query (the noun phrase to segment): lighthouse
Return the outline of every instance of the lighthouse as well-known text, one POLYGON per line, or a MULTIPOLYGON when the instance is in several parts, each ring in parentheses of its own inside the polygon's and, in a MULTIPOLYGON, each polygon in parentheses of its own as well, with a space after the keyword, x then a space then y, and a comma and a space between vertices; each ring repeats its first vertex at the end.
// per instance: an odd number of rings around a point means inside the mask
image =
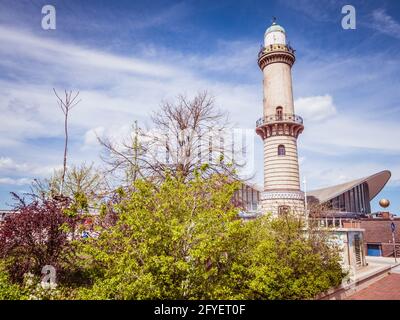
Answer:
POLYGON ((264 44, 258 55, 258 64, 263 74, 263 115, 256 123, 256 133, 263 139, 264 159, 264 188, 261 197, 262 212, 277 215, 289 212, 304 214, 304 194, 300 189, 300 183, 297 144, 297 140, 304 128, 303 119, 295 113, 293 99, 291 69, 295 61, 295 50, 288 45, 285 29, 274 21, 266 31, 264 37, 264 44))

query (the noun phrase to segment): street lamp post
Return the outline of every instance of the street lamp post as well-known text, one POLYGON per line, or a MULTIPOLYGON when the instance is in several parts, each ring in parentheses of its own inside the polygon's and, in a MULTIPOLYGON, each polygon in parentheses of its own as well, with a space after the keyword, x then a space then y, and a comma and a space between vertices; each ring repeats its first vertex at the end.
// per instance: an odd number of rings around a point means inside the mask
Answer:
POLYGON ((306 228, 308 228, 308 212, 307 195, 307 183, 306 178, 305 176, 303 180, 304 192, 304 200, 305 216, 305 220, 306 228))
MULTIPOLYGON (((395 260, 395 263, 397 263, 397 256, 396 247, 395 234, 395 230, 396 226, 394 222, 395 221, 392 221, 390 225, 392 234, 393 252, 395 260)), ((387 199, 382 199, 379 201, 379 205, 383 208, 385 209, 390 206, 390 201, 387 199)), ((389 215, 390 217, 390 214, 391 213, 387 212, 389 215)), ((393 220, 394 219, 392 217, 391 220, 393 220)))
POLYGON ((392 233, 393 249, 395 259, 395 263, 397 263, 397 254, 396 249, 395 232, 395 227, 396 227, 394 222, 392 220, 391 227, 392 233))

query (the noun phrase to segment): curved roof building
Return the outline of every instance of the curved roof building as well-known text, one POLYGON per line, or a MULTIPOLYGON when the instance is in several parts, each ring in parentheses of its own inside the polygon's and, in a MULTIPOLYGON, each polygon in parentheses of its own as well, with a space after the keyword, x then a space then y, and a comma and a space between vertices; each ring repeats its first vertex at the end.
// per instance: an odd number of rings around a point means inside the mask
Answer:
POLYGON ((373 175, 330 187, 319 189, 308 192, 307 197, 307 203, 317 203, 321 204, 326 203, 330 209, 341 212, 361 213, 362 214, 371 213, 370 202, 383 188, 391 177, 390 171, 384 170, 373 175))

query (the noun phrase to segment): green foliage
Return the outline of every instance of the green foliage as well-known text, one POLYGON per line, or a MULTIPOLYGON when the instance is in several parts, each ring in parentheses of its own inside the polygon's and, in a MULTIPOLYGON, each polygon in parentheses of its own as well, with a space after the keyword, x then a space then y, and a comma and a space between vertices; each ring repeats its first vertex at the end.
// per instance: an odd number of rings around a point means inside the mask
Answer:
MULTIPOLYGON (((106 189, 104 176, 102 174, 99 170, 95 168, 93 164, 89 165, 82 163, 83 164, 72 166, 67 169, 63 189, 63 195, 74 201, 77 210, 81 210, 85 211, 90 204, 95 204, 95 202, 101 199, 104 194, 106 189)), ((31 187, 33 193, 41 199, 53 198, 60 195, 60 193, 62 182, 62 170, 55 170, 50 179, 38 180, 36 178, 31 187)))
POLYGON ((20 300, 24 298, 24 297, 23 293, 19 285, 15 284, 10 281, 8 273, 4 267, 3 263, 0 260, 0 300, 20 300))
POLYGON ((340 284, 345 275, 342 270, 337 249, 329 243, 328 235, 319 230, 305 229, 301 222, 294 216, 289 216, 272 219, 265 216, 254 222, 255 225, 251 234, 251 241, 254 241, 254 249, 249 252, 248 287, 251 292, 250 296, 254 299, 313 299, 317 294, 340 284))
POLYGON ((73 292, 70 288, 58 286, 52 288, 48 287, 42 287, 40 277, 34 275, 30 273, 26 273, 23 285, 19 287, 21 292, 23 293, 23 298, 29 300, 56 300, 73 299, 73 292))
POLYGON ((22 284, 12 283, 8 273, 0 261, 0 300, 52 300, 73 299, 73 293, 75 292, 70 289, 72 288, 62 287, 59 286, 55 288, 43 288, 40 283, 40 278, 30 273, 26 273, 22 284))
POLYGON ((318 232, 305 233, 302 224, 294 217, 288 216, 276 219, 267 216, 247 222, 238 219, 237 212, 231 201, 234 192, 239 186, 219 174, 206 179, 196 176, 195 180, 185 183, 178 179, 168 177, 162 184, 157 186, 149 182, 138 180, 134 186, 134 190, 115 206, 119 219, 115 225, 102 231, 98 238, 88 240, 81 244, 80 256, 81 266, 89 275, 93 285, 78 289, 78 298, 83 299, 309 299, 331 287, 339 284, 343 276, 335 248, 329 247, 326 238, 318 232))
MULTIPOLYGON (((40 284, 39 272, 31 279, 26 279, 18 284, 10 283, 10 266, 14 266, 12 252, 5 251, 0 270, 0 299, 312 299, 318 294, 340 284, 343 277, 338 251, 321 230, 310 228, 306 230, 299 219, 289 214, 278 218, 272 218, 268 215, 249 221, 238 219, 238 211, 231 200, 239 185, 226 176, 216 174, 206 178, 197 173, 194 179, 188 182, 169 175, 161 185, 139 179, 129 190, 117 189, 118 196, 111 209, 102 205, 102 214, 95 230, 99 236, 65 242, 65 234, 76 231, 63 221, 69 218, 63 213, 56 215, 62 217, 55 230, 63 234, 63 250, 75 252, 61 269, 65 271, 57 274, 58 286, 54 289, 43 289, 40 284), (103 224, 101 220, 106 218, 108 209, 115 213, 116 219, 112 224, 103 224)), ((18 256, 21 263, 30 261, 32 255, 18 256)), ((38 270, 44 264, 48 264, 47 260, 38 264, 38 270)), ((32 232, 25 232, 21 235, 31 236, 32 232)), ((6 223, 1 230, 7 233, 6 223)), ((21 219, 23 214, 14 217, 21 219)))
POLYGON ((73 195, 73 198, 71 202, 71 203, 68 207, 64 209, 64 213, 68 216, 72 218, 76 217, 79 214, 88 213, 89 207, 88 199, 87 199, 86 195, 82 192, 78 192, 73 195))
POLYGON ((82 253, 92 272, 94 286, 88 290, 83 289, 80 295, 84 298, 150 299, 161 298, 181 299, 204 298, 224 298, 232 286, 230 282, 229 271, 235 260, 235 256, 240 255, 240 242, 245 240, 246 235, 242 226, 243 222, 237 219, 237 211, 229 201, 237 187, 236 183, 228 183, 224 177, 216 176, 208 180, 204 180, 199 177, 186 184, 178 179, 169 178, 158 188, 149 182, 137 181, 134 192, 115 207, 120 216, 117 224, 101 234, 98 239, 92 239, 83 245, 82 253))

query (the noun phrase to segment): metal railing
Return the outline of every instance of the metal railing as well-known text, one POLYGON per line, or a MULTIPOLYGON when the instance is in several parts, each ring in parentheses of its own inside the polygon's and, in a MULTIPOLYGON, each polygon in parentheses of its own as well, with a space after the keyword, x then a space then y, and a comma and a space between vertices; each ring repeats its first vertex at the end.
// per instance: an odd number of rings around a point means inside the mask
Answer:
POLYGON ((309 223, 313 223, 317 226, 323 228, 347 229, 360 229, 361 227, 361 222, 358 220, 345 218, 325 217, 323 218, 312 218, 308 219, 309 223))
POLYGON ((265 46, 261 46, 258 56, 259 58, 264 54, 272 51, 281 49, 281 50, 289 52, 293 54, 295 53, 295 51, 290 45, 276 44, 272 45, 272 44, 266 47, 265 46))
POLYGON ((257 127, 261 126, 265 124, 280 122, 292 122, 296 123, 303 124, 303 118, 297 115, 293 114, 288 114, 284 113, 286 114, 279 114, 268 116, 263 117, 257 120, 256 125, 257 127))

